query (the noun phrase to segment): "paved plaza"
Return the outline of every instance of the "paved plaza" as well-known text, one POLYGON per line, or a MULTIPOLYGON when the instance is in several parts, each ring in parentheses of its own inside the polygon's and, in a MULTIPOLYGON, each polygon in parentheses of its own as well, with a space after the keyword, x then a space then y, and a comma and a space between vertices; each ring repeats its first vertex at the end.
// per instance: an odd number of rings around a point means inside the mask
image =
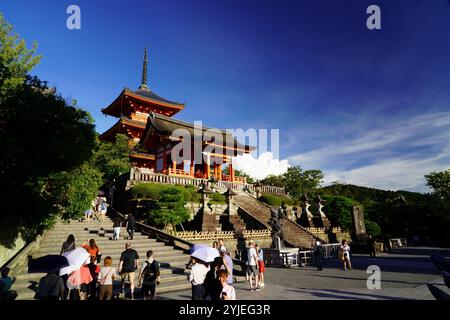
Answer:
MULTIPOLYGON (((430 253, 438 253, 450 257, 450 249, 442 249, 422 247, 403 247, 395 250, 391 253, 380 254, 374 262, 365 255, 352 255, 353 270, 345 271, 341 269, 337 259, 327 260, 323 272, 317 271, 314 266, 289 268, 266 268, 266 286, 259 291, 251 292, 245 279, 239 278, 239 282, 235 284, 237 298, 241 300, 323 300, 388 299, 393 300, 406 299, 434 300, 426 285, 430 281, 448 292, 438 271, 429 258, 430 253), (369 275, 366 270, 369 265, 376 265, 380 267, 381 273, 381 289, 368 289, 366 283, 369 275)), ((190 291, 179 292, 160 295, 158 299, 174 299, 187 300, 191 298, 190 291)))

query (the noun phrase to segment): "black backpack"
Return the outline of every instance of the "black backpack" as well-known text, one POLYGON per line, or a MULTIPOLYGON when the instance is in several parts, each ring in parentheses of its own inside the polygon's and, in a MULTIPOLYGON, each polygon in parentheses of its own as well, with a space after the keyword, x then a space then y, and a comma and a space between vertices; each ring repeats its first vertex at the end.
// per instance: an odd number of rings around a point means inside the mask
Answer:
POLYGON ((143 275, 144 280, 149 282, 154 281, 155 281, 157 277, 159 274, 159 266, 157 262, 155 261, 154 260, 151 264, 147 261, 145 262, 147 265, 144 270, 143 275))

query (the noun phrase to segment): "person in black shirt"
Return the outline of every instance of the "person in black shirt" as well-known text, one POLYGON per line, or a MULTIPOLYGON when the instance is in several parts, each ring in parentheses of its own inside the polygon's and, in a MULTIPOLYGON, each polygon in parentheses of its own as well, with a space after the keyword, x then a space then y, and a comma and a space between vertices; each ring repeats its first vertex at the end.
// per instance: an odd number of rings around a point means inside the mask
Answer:
POLYGON ((371 236, 373 235, 369 235, 368 239, 367 240, 367 245, 369 253, 371 259, 375 260, 376 258, 376 244, 375 239, 371 236))
POLYGON ((40 300, 58 300, 63 297, 65 288, 64 286, 63 279, 56 273, 49 273, 40 279, 37 290, 37 295, 40 300))
POLYGON ((123 297, 124 293, 125 282, 128 276, 130 284, 131 295, 131 299, 133 299, 134 290, 135 284, 134 286, 135 271, 138 267, 138 262, 139 256, 136 250, 131 248, 131 243, 127 242, 125 246, 126 250, 122 252, 119 265, 118 271, 122 278, 121 281, 121 287, 120 296, 123 297))
POLYGON ((205 289, 203 297, 204 300, 220 300, 220 296, 222 289, 222 285, 220 281, 217 276, 217 273, 220 269, 223 264, 223 257, 217 257, 214 261, 210 263, 210 269, 206 275, 205 279, 203 284, 205 289))
POLYGON ((129 235, 130 240, 133 240, 135 224, 136 223, 135 218, 133 215, 134 214, 129 214, 127 220, 127 231, 129 235))

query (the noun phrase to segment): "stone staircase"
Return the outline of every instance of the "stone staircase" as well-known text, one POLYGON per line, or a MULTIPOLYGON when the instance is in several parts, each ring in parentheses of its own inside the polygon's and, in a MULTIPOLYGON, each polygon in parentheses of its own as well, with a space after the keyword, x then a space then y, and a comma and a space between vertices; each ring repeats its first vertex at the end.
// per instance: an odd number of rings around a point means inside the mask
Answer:
POLYGON ((246 231, 246 225, 243 219, 238 215, 230 215, 229 217, 229 221, 232 225, 233 229, 235 232, 241 234, 245 229, 246 231))
POLYGON ((210 214, 203 212, 202 215, 202 229, 200 229, 204 232, 207 231, 211 232, 220 231, 221 229, 220 218, 221 217, 215 214, 210 214))
MULTIPOLYGON (((96 221, 86 222, 82 222, 74 220, 69 223, 58 222, 53 229, 48 231, 43 241, 39 247, 31 256, 35 258, 49 254, 59 254, 62 244, 67 238, 68 234, 74 234, 76 241, 76 245, 79 246, 93 237, 102 252, 102 259, 107 256, 111 256, 113 260, 113 266, 118 266, 121 253, 125 248, 127 234, 125 228, 121 228, 121 233, 120 240, 115 241, 111 240, 113 232, 112 227, 112 221, 108 218, 103 222, 96 221)), ((161 283, 157 289, 157 293, 163 293, 189 289, 191 287, 186 278, 185 266, 189 259, 189 255, 180 250, 174 248, 138 232, 135 232, 132 242, 132 248, 136 250, 140 257, 139 262, 142 263, 146 258, 146 254, 147 250, 153 250, 155 259, 160 262, 161 268, 161 283)), ((34 299, 35 295, 35 291, 40 278, 46 274, 40 273, 28 273, 26 267, 14 271, 13 276, 17 277, 12 289, 18 293, 17 299, 24 300, 34 299)), ((114 283, 115 287, 119 286, 120 277, 118 277, 114 283)), ((136 287, 135 291, 138 295, 140 289, 136 287)))
MULTIPOLYGON (((271 209, 251 196, 242 193, 233 197, 234 201, 238 206, 241 209, 268 228, 270 228, 269 222, 271 217, 271 209)), ((287 219, 281 219, 286 242, 290 245, 296 247, 309 250, 312 246, 312 242, 315 238, 313 234, 309 232, 304 228, 294 222, 287 219)))

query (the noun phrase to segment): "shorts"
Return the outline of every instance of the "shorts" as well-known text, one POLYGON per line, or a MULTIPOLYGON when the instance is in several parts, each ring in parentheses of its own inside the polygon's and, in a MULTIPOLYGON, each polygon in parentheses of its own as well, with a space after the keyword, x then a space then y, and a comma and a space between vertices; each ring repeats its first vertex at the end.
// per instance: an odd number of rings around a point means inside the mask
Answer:
POLYGON ((258 275, 259 273, 257 268, 256 265, 249 265, 248 267, 247 265, 248 274, 250 275, 254 274, 252 275, 258 275))
POLYGON ((155 294, 156 288, 156 284, 146 284, 142 285, 141 291, 144 296, 153 296, 155 294))
POLYGON ((125 272, 121 273, 121 275, 122 279, 126 281, 127 279, 127 275, 128 277, 128 279, 131 283, 132 279, 134 282, 135 276, 135 272, 125 272))
POLYGON ((264 273, 265 270, 265 266, 264 261, 258 261, 258 268, 260 273, 264 273))

